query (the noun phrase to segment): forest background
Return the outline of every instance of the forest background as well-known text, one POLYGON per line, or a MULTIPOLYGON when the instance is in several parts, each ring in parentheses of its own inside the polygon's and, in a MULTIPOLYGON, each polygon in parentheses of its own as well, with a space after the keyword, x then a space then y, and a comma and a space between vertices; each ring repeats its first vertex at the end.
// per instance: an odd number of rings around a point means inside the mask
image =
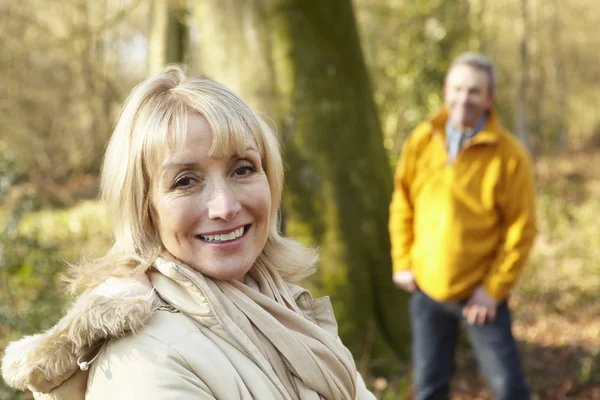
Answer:
MULTIPOLYGON (((497 108, 505 124, 528 146, 535 164, 540 233, 530 261, 510 302, 514 310, 514 330, 523 352, 526 373, 537 399, 600 399, 600 203, 600 67, 599 5, 590 0, 506 0, 498 3, 490 0, 170 0, 3 0, 0 9, 0 348, 15 338, 47 328, 58 319, 69 300, 63 297, 58 275, 68 262, 102 254, 112 245, 109 220, 97 200, 99 170, 102 154, 121 104, 135 84, 168 63, 185 63, 191 72, 202 73, 229 86, 267 116, 279 133, 285 156, 287 180, 283 209, 286 233, 323 250, 319 272, 307 283, 316 295, 331 294, 343 341, 350 347, 370 387, 380 399, 411 399, 410 344, 407 296, 392 286, 387 221, 393 170, 404 139, 417 124, 442 105, 442 80, 452 58, 465 50, 481 51, 497 62, 497 108)), ((454 383, 454 399, 491 399, 465 341, 459 353, 459 372, 454 383)), ((23 399, 30 395, 13 392, 0 383, 0 399, 23 399)))

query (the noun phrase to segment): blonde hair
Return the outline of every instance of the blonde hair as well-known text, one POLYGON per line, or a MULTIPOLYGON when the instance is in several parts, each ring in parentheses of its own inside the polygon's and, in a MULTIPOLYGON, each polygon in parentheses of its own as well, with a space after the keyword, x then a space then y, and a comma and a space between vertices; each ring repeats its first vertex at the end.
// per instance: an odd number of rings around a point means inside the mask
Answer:
POLYGON ((166 149, 183 144, 187 130, 187 117, 190 112, 198 112, 208 121, 214 135, 210 152, 211 157, 234 153, 243 154, 249 141, 257 146, 269 184, 272 203, 267 243, 255 262, 278 271, 288 281, 297 281, 313 273, 318 257, 315 249, 305 247, 292 239, 283 237, 279 232, 280 220, 279 209, 282 194, 284 174, 278 140, 271 128, 241 98, 219 83, 206 78, 188 77, 180 66, 169 66, 161 73, 144 81, 135 88, 125 102, 106 150, 101 173, 101 196, 112 219, 115 242, 113 248, 103 257, 71 267, 69 280, 73 291, 94 287, 110 276, 125 277, 142 273, 153 264, 157 257, 165 254, 156 226, 150 193, 155 168, 164 158, 166 149))

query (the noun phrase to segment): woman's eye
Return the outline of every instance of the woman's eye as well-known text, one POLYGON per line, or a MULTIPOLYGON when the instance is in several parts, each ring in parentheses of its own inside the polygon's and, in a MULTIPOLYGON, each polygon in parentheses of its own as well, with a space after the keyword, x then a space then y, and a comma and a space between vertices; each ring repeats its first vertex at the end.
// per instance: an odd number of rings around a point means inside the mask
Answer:
POLYGON ((174 185, 175 188, 185 188, 191 186, 193 183, 193 181, 191 177, 183 176, 185 177, 182 177, 177 180, 176 181, 174 185))
POLYGON ((237 177, 242 177, 252 175, 255 171, 256 173, 256 168, 253 166, 249 164, 243 164, 235 169, 234 174, 237 177))

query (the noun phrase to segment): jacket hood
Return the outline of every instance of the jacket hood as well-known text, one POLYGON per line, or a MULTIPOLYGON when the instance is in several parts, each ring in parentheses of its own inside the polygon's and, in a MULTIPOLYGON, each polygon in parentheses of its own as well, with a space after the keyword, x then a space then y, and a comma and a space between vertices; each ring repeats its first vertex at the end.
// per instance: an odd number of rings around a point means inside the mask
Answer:
POLYGON ((44 333, 28 336, 9 344, 6 348, 2 363, 2 376, 10 386, 20 390, 28 390, 41 393, 49 393, 71 377, 79 370, 86 370, 88 363, 106 340, 120 338, 139 331, 160 305, 160 301, 145 275, 137 279, 123 280, 111 278, 92 290, 81 295, 74 303, 63 318, 54 326, 44 333))

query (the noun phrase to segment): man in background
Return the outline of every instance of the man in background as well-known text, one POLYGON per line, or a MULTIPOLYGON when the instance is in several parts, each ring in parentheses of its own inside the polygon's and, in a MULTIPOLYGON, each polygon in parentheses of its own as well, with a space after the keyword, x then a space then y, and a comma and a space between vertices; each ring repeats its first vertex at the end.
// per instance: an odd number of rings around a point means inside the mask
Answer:
POLYGON ((410 307, 413 336, 413 360, 415 371, 415 396, 416 400, 435 399, 449 399, 450 383, 455 367, 455 350, 461 321, 466 321, 466 330, 480 369, 498 400, 530 399, 530 395, 523 373, 517 345, 511 331, 511 318, 507 300, 525 264, 536 234, 534 187, 531 164, 527 152, 514 136, 502 127, 493 108, 495 85, 494 66, 490 60, 478 53, 464 53, 454 60, 446 76, 443 93, 445 105, 437 115, 418 126, 405 142, 395 175, 395 187, 390 208, 389 228, 391 237, 394 284, 411 293, 410 307))

